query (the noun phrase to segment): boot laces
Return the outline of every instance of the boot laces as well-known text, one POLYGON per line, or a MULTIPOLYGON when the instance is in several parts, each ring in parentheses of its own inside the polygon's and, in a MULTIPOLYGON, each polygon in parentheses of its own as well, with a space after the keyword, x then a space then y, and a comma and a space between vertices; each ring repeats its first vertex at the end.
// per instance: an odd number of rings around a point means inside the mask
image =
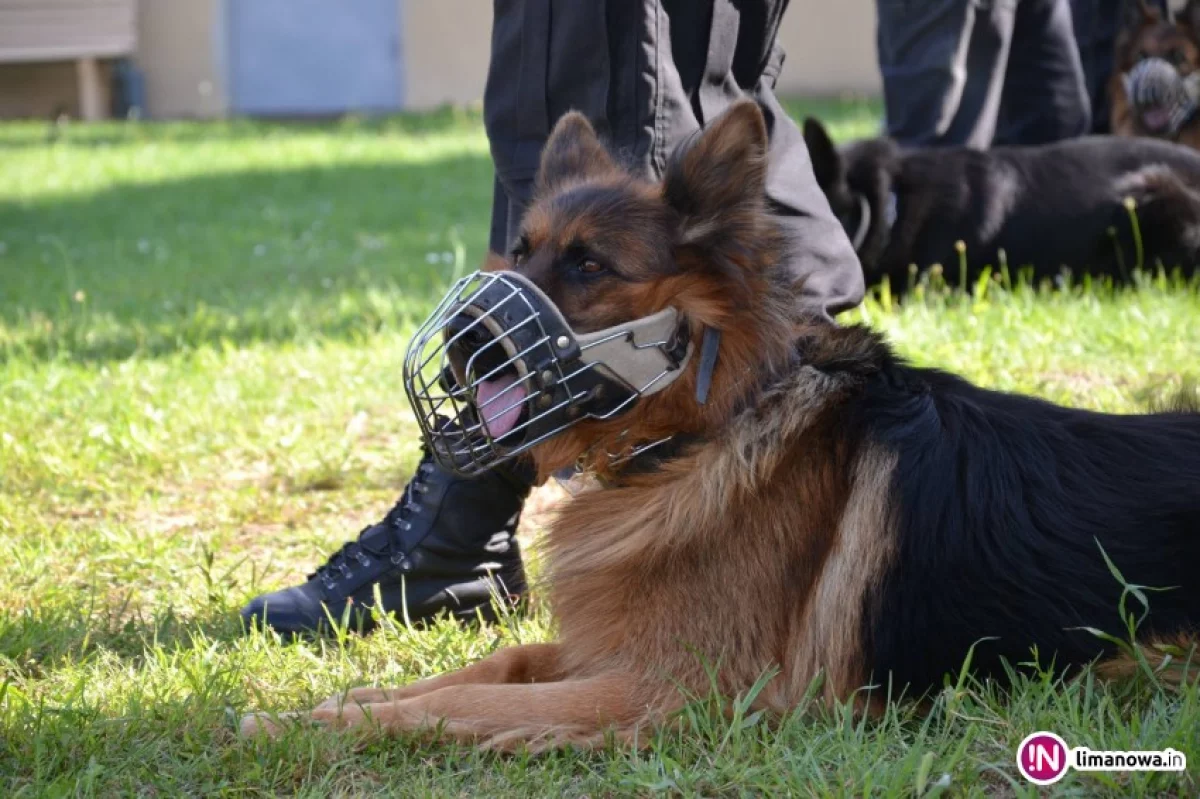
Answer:
POLYGON ((428 492, 429 487, 425 480, 434 469, 430 453, 426 449, 415 473, 397 501, 379 524, 364 527, 354 541, 348 541, 323 564, 319 566, 310 577, 318 577, 327 589, 335 589, 337 576, 344 578, 351 576, 352 565, 371 566, 371 558, 380 559, 388 558, 400 544, 396 533, 409 531, 412 527, 411 519, 421 508, 420 496, 428 492), (382 547, 373 546, 364 540, 365 533, 381 525, 387 525, 391 530, 382 547))

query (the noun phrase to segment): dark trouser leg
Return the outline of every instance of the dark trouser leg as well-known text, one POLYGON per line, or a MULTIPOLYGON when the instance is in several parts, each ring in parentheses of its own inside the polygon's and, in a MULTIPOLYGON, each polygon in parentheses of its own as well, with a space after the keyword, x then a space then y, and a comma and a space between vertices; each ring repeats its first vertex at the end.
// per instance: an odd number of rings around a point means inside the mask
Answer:
POLYGON ((494 179, 494 186, 489 239, 489 249, 502 255, 506 255, 516 238, 521 217, 528 203, 532 190, 532 180, 515 182, 510 180, 507 186, 498 175, 494 179))
POLYGON ((994 144, 1039 145, 1083 135, 1090 131, 1091 111, 1078 49, 1076 45, 1069 0, 1020 0, 1017 8, 1001 103, 999 124, 994 144))
POLYGON ((781 107, 771 88, 764 85, 754 95, 764 111, 771 134, 767 189, 775 210, 788 233, 792 243, 791 269, 796 281, 797 301, 802 311, 831 318, 836 314, 860 304, 864 293, 864 278, 859 260, 840 222, 833 216, 826 199, 816 182, 802 132, 781 107))
POLYGON ((989 147, 995 134, 1015 18, 1017 0, 876 0, 878 16, 877 46, 884 91, 887 134, 906 146, 964 145, 981 149, 989 147))
POLYGON ((1073 25, 1092 113, 1092 133, 1105 134, 1110 131, 1110 106, 1108 96, 1108 85, 1114 66, 1114 54, 1116 35, 1122 22, 1125 0, 1072 0, 1071 5, 1073 25))
POLYGON ((877 0, 879 19, 877 42, 884 87, 888 134, 903 144, 917 146, 962 145, 983 149, 994 144, 1040 144, 1086 133, 1090 122, 1090 111, 1067 0, 877 0))
POLYGON ((607 100, 611 58, 606 37, 606 11, 604 2, 573 2, 569 0, 494 0, 491 56, 484 96, 484 119, 496 174, 489 247, 492 251, 505 254, 516 237, 521 218, 530 201, 541 150, 558 115, 576 108, 592 119, 601 133, 608 133, 607 100))
POLYGON ((805 312, 826 316, 859 303, 863 292, 862 272, 852 248, 815 181, 801 132, 782 110, 772 92, 783 55, 773 44, 786 1, 736 5, 729 0, 616 0, 580 3, 569 0, 494 0, 493 57, 485 100, 485 118, 499 182, 509 202, 494 204, 491 248, 503 252, 514 237, 519 220, 515 210, 527 204, 540 148, 558 116, 573 108, 584 112, 628 159, 643 166, 652 177, 660 174, 672 150, 739 98, 754 97, 765 111, 771 135, 768 193, 796 244, 791 266, 797 278, 797 302, 805 312))
POLYGON ((802 312, 828 318, 861 302, 865 283, 856 254, 815 179, 802 132, 778 102, 773 90, 784 60, 784 53, 774 42, 786 3, 775 2, 737 8, 730 2, 716 1, 706 17, 692 16, 693 0, 668 0, 662 4, 672 31, 668 41, 660 42, 661 59, 678 67, 659 87, 662 111, 658 116, 660 129, 673 133, 658 149, 668 154, 678 143, 717 117, 733 103, 748 97, 757 101, 764 114, 770 139, 767 194, 794 247, 789 266, 795 278, 797 302, 802 312))

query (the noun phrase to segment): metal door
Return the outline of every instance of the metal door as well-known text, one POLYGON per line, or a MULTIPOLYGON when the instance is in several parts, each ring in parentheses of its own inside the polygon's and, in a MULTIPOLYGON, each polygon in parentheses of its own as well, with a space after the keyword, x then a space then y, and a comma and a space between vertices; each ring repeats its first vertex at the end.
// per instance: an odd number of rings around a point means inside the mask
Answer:
POLYGON ((267 115, 325 115, 356 111, 390 111, 402 107, 399 0, 226 0, 227 52, 231 108, 237 113, 267 115))

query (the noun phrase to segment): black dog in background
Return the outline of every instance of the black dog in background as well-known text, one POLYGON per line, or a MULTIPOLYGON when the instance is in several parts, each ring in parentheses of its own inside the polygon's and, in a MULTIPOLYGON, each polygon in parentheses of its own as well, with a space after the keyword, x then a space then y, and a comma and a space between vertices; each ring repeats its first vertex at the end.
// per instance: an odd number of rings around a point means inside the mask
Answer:
POLYGON ((804 133, 818 182, 856 247, 869 285, 888 277, 893 294, 907 290, 912 264, 923 270, 939 263, 951 285, 961 280, 961 259, 965 259, 967 281, 973 281, 985 267, 1007 264, 1014 278, 1020 269, 1031 268, 1034 280, 1057 279, 1067 268, 1076 276, 1086 273, 1127 281, 1135 267, 1193 270, 1200 259, 1200 153, 1163 141, 1094 136, 1037 147, 998 147, 988 151, 953 148, 906 150, 887 138, 858 141, 837 149, 819 120, 806 119, 804 133))

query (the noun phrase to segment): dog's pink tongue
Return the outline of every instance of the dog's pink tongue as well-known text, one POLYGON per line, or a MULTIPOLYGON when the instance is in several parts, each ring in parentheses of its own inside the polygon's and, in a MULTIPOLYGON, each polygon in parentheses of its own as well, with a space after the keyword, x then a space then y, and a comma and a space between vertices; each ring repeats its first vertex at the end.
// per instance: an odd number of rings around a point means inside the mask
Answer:
POLYGON ((1153 108, 1143 111, 1143 120, 1148 128, 1157 131, 1165 128, 1169 125, 1170 119, 1170 110, 1161 108, 1153 108))
POLYGON ((476 396, 478 411, 487 432, 494 438, 500 438, 512 430, 520 417, 523 403, 527 395, 525 387, 518 384, 517 375, 506 375, 492 379, 481 381, 477 389, 476 396))

